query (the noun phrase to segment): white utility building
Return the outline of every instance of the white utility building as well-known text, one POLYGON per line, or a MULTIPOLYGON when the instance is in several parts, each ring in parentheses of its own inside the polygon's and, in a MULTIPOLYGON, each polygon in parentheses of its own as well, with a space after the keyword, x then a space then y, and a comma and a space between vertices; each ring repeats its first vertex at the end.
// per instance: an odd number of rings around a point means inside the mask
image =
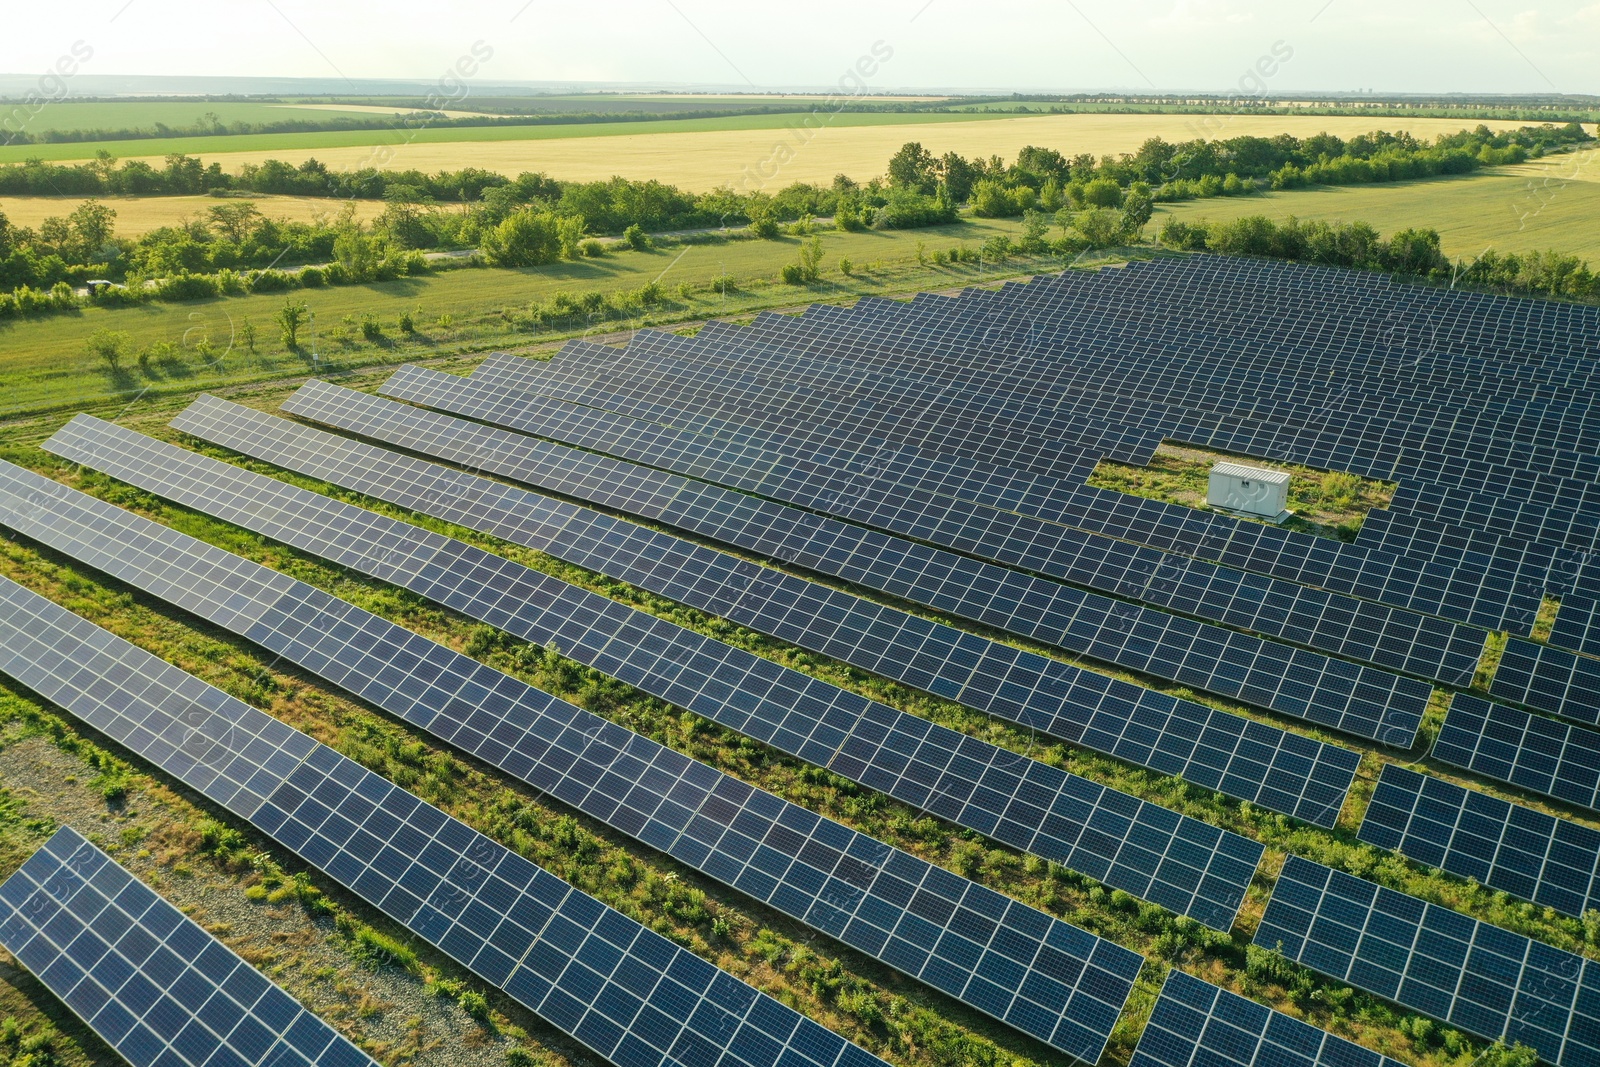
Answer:
POLYGON ((1211 507, 1281 522, 1291 515, 1286 506, 1290 477, 1287 473, 1230 462, 1217 462, 1210 471, 1207 500, 1211 507))

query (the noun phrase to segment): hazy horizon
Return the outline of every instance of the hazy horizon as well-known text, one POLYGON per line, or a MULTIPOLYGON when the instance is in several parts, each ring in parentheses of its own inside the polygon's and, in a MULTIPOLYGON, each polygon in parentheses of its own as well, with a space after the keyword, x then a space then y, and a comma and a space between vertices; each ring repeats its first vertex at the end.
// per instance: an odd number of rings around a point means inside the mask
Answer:
POLYGON ((7 12, 10 31, 0 46, 0 70, 22 79, 47 77, 67 62, 67 94, 86 95, 103 78, 318 78, 354 92, 364 80, 426 84, 459 77, 471 88, 522 83, 755 91, 821 90, 857 79, 868 92, 1191 92, 1264 96, 1371 91, 1379 94, 1470 95, 1591 94, 1600 92, 1600 2, 1521 6, 1501 0, 1425 0, 1402 7, 1370 0, 1294 0, 1269 8, 1236 0, 999 2, 977 10, 948 0, 900 0, 868 7, 825 0, 799 14, 711 0, 633 0, 596 9, 528 0, 468 0, 447 10, 415 0, 393 0, 376 19, 371 7, 303 0, 244 0, 209 19, 175 0, 93 0, 73 6, 28 6, 7 12), (861 57, 881 57, 870 77, 851 75, 861 57), (452 74, 465 59, 472 74, 452 74))

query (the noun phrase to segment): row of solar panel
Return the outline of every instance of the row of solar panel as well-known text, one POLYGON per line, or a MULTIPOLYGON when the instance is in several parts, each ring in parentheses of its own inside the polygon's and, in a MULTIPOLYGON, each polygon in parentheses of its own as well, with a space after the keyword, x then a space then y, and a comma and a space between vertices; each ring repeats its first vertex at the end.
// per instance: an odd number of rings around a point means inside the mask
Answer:
MULTIPOLYGON (((1107 321, 1100 301, 1086 305, 1082 327, 1073 332, 1052 321, 1054 309, 1039 306, 1052 286, 1022 287, 1008 298, 980 294, 958 301, 931 299, 897 307, 893 317, 871 322, 874 308, 818 310, 781 328, 771 317, 758 325, 796 331, 811 317, 852 324, 846 337, 830 336, 829 343, 844 341, 881 350, 903 346, 910 325, 921 324, 919 344, 968 344, 981 336, 986 352, 974 357, 1000 367, 999 351, 1014 374, 1025 369, 1038 380, 1018 385, 1031 393, 1081 401, 1080 392, 1104 403, 1113 396, 1134 396, 1157 406, 1121 408, 1117 414, 1131 425, 1192 425, 1206 433, 1227 430, 1252 436, 1265 433, 1289 449, 1344 448, 1369 467, 1360 473, 1390 477, 1425 471, 1429 452, 1396 450, 1406 444, 1404 435, 1391 437, 1385 448, 1373 450, 1384 435, 1373 433, 1374 401, 1348 385, 1317 395, 1305 378, 1277 378, 1277 366, 1257 366, 1231 380, 1214 383, 1238 328, 1219 337, 1183 336, 1179 345, 1162 336, 1130 338, 1124 326, 1107 321), (1240 398, 1269 396, 1275 383, 1300 394, 1298 404, 1310 404, 1325 416, 1308 436, 1293 403, 1239 419, 1240 398), (1143 351, 1167 346, 1160 369, 1127 354, 1131 343, 1143 351), (1069 367, 1047 357, 1064 348, 1074 349, 1075 363, 1069 367), (1230 420, 1219 422, 1215 409, 1234 411, 1230 420), (1084 372, 1099 370, 1098 381, 1084 372)), ((1472 460, 1471 438, 1514 437, 1516 426, 1487 425, 1474 434, 1466 429, 1478 415, 1475 405, 1465 413, 1467 421, 1450 420, 1447 432, 1429 428, 1430 413, 1413 406, 1391 413, 1414 425, 1413 434, 1428 438, 1411 444, 1450 448, 1446 454, 1472 460)), ((1506 459, 1521 467, 1554 470, 1555 451, 1540 456, 1507 454, 1506 459)), ((1292 342, 1271 347, 1273 359, 1287 359, 1292 342)), ((966 352, 943 352, 967 362, 966 352)), ((1314 375, 1326 383, 1326 370, 1314 375)))
MULTIPOLYGON (((1355 646, 1381 656, 1370 623, 1358 629, 1356 609, 1334 612, 1329 602, 1296 619, 1282 615, 1295 607, 1290 597, 1268 597, 1261 580, 1246 577, 1231 587, 1237 597, 1220 588, 1214 598, 1209 589, 1191 590, 1181 582, 1200 577, 1191 567, 1200 565, 1161 553, 1141 552, 1114 543, 1106 554, 1126 562, 1119 580, 1105 583, 1113 593, 1175 604, 1193 614, 1215 617, 1243 628, 1255 626, 1287 632, 1309 644, 1319 626, 1328 634, 1327 644, 1355 646), (1270 615, 1282 619, 1277 626, 1267 625, 1270 615)), ((586 449, 678 470, 693 477, 703 465, 691 454, 677 460, 641 443, 648 434, 618 424, 616 431, 577 407, 562 414, 560 425, 533 415, 526 394, 507 393, 461 377, 406 367, 384 384, 383 393, 521 431, 530 431, 586 449)), ((925 573, 935 576, 940 587, 936 595, 910 593, 910 597, 937 608, 962 612, 961 607, 947 608, 950 598, 943 585, 986 590, 984 599, 997 602, 1008 617, 1025 619, 1063 596, 1061 586, 921 547, 901 540, 892 547, 908 564, 896 570, 905 576, 896 585, 915 584, 905 580, 925 573), (957 577, 946 584, 945 573, 957 577)), ((796 511, 779 511, 741 492, 684 481, 673 485, 673 500, 663 508, 652 508, 644 501, 627 510, 665 519, 681 525, 673 515, 689 511, 690 501, 730 501, 736 505, 726 525, 736 527, 743 516, 805 538, 808 528, 827 533, 827 542, 853 539, 880 552, 887 541, 847 524, 796 518, 796 511)), ((1410 733, 1405 724, 1427 687, 1386 675, 1362 679, 1381 686, 1375 695, 1387 698, 1367 708, 1369 723, 1341 722, 1339 728, 1392 743, 1410 733)), ((1437 664, 1448 659, 1452 676, 1461 674, 1470 663, 1473 667, 1485 636, 1425 619, 1414 627, 1408 618, 1391 636, 1398 648, 1415 646, 1418 630, 1425 630, 1441 644, 1425 657, 1437 664)), ((835 574, 828 552, 788 552, 785 543, 791 538, 766 535, 762 540, 777 541, 776 554, 792 561, 805 558, 805 566, 835 574)), ((1058 644, 1062 641, 1024 625, 1021 634, 1058 644)), ((1017 621, 1000 624, 1017 631, 1017 621)), ((991 610, 983 621, 995 624, 991 610)))
MULTIPOLYGON (((870 403, 876 411, 906 411, 912 425, 897 427, 892 448, 874 431, 873 443, 839 458, 867 467, 871 483, 944 492, 956 497, 1292 581, 1492 628, 1529 626, 1538 606, 1538 590, 1505 585, 1478 569, 1450 568, 1397 558, 1393 553, 1331 542, 1233 518, 1083 486, 1081 473, 1052 479, 988 465, 986 439, 960 451, 971 478, 984 485, 1004 485, 1005 492, 975 493, 924 478, 916 465, 899 462, 903 440, 918 440, 927 404, 900 385, 870 403)), ((552 364, 494 356, 480 370, 569 401, 600 404, 633 417, 683 425, 682 411, 692 414, 695 432, 724 439, 734 433, 751 440, 744 427, 759 425, 765 450, 785 451, 803 465, 824 427, 859 430, 868 424, 867 413, 848 408, 843 394, 833 394, 815 411, 798 411, 793 403, 775 401, 770 417, 755 424, 752 401, 768 395, 778 398, 805 376, 789 345, 774 348, 769 375, 756 379, 748 394, 736 391, 740 379, 749 378, 753 348, 716 345, 707 339, 710 326, 692 339, 641 331, 625 350, 595 345, 569 345, 552 364), (624 351, 629 359, 625 394, 572 388, 573 381, 594 375, 597 361, 614 366, 624 351), (710 414, 736 412, 742 425, 724 434, 713 432, 717 422, 710 414), (688 396, 686 382, 703 382, 703 390, 688 396), (718 371, 706 369, 714 356, 718 371)), ((976 436, 973 426, 992 428, 996 421, 989 412, 966 408, 950 434, 956 439, 976 436)), ((1145 463, 1149 454, 1128 461, 1145 463)), ((830 459, 840 451, 830 444, 830 459)))
MULTIPOLYGON (((268 599, 240 604, 239 581, 280 577, 259 566, 41 478, 8 472, 8 483, 34 489, 32 519, 10 519, 20 531, 159 596, 178 584, 188 607, 214 622, 229 599, 241 617, 231 626, 268 649, 638 839, 1071 1054, 1083 1055, 1085 1035, 1114 1024, 1120 1002, 1095 999, 1138 968, 1122 950, 953 874, 763 792, 297 581, 268 599), (1060 947, 1076 944, 1084 951, 1065 955, 1060 947)), ((1079 779, 1050 806, 1028 812, 1040 821, 1070 820, 1085 854, 1093 841, 1116 843, 1106 866, 1130 867, 1144 859, 1153 875, 1185 886, 1191 877, 1213 888, 1225 873, 1247 884, 1254 867, 1234 873, 1229 846, 1259 855, 1259 846, 1153 807, 1115 803, 1118 797, 1079 779)), ((408 545, 386 521, 338 528, 417 570, 435 561, 444 538, 430 533, 408 545)), ((305 523, 314 502, 296 501, 281 509, 269 497, 260 504, 305 523)))
MULTIPOLYGON (((1236 396, 1229 399, 1229 411, 1237 411, 1238 401, 1237 394, 1236 396)), ((1318 410, 1318 416, 1322 416, 1322 412, 1326 410, 1326 401, 1328 398, 1324 393, 1320 399, 1322 405, 1318 410)), ((1375 471, 1369 474, 1390 475, 1395 473, 1390 470, 1373 470, 1375 471)), ((1482 446, 1478 446, 1478 448, 1474 448, 1470 454, 1475 454, 1482 453, 1482 446)), ((1283 419, 1281 418, 1274 423, 1282 425, 1283 419)), ((1427 477, 1423 472, 1415 472, 1423 477, 1427 477)), ((1437 442, 1433 444, 1437 447, 1437 442)), ((1478 443, 1478 445, 1482 445, 1482 443, 1478 443)))
MULTIPOLYGON (((449 538, 102 424, 111 433, 94 439, 92 426, 79 419, 77 445, 62 441, 50 446, 135 484, 414 591, 527 639, 561 647, 570 656, 776 747, 1005 842, 1032 851, 1225 930, 1231 923, 1259 857, 1259 846, 1027 758, 831 688, 773 663, 698 635, 449 538)), ((252 619, 236 628, 253 639, 311 665, 340 651, 345 636, 337 628, 325 636, 290 607, 273 609, 294 618, 294 630, 312 649, 279 648, 290 637, 252 619)), ((516 693, 519 704, 552 699, 459 656, 454 673, 482 675, 476 689, 516 693)), ((406 718, 441 702, 441 697, 373 695, 344 683, 406 718)), ((383 629, 397 644, 408 632, 367 616, 359 630, 383 629)), ((403 660, 394 653, 360 673, 381 678, 385 659, 403 660)), ((494 712, 463 707, 460 715, 470 722, 494 712)), ((478 734, 503 736, 506 727, 473 726, 478 734)), ((418 637, 415 641, 436 663, 442 654, 418 637)), ((441 714, 473 700, 457 694, 441 714)), ((535 767, 536 784, 550 789, 545 772, 535 767)), ((256 565, 231 560, 234 569, 252 570, 256 565)), ((434 687, 452 693, 458 686, 434 682, 434 687)), ((591 803, 605 805, 604 790, 591 803)))
MULTIPOLYGON (((207 440, 539 549, 968 706, 1327 826, 1337 815, 1356 763, 1354 753, 1077 668, 738 560, 665 534, 376 449, 308 436, 310 431, 212 399, 202 399, 174 424, 207 440), (537 524, 524 517, 559 513, 562 525, 537 524)), ((314 382, 289 399, 289 409, 373 437, 577 496, 636 510, 756 551, 777 552, 793 560, 984 622, 1011 624, 1026 610, 1034 625, 1024 631, 1100 657, 1236 695, 1266 693, 1262 703, 1338 725, 1362 714, 1362 669, 1295 650, 1286 662, 1269 646, 1219 631, 1183 633, 1181 621, 1149 620, 1133 606, 1029 596, 1025 585, 1008 607, 1007 588, 925 565, 938 557, 913 545, 850 541, 851 527, 822 525, 803 513, 738 525, 739 512, 773 511, 724 494, 722 503, 672 491, 693 488, 679 479, 314 382), (1342 686, 1344 692, 1328 707, 1320 695, 1342 686), (1316 685, 1318 669, 1330 672, 1330 684, 1316 685)))
MULTIPOLYGON (((809 1067, 850 1067, 882 1061, 644 927, 334 751, 7 579, 0 581, 0 670, 266 834, 388 916, 618 1067, 652 1067, 710 1056, 749 1067, 766 1067, 783 1055, 809 1067)), ((1115 948, 1107 956, 1129 955, 1128 989, 1140 958, 1115 948)), ((1101 1043, 1083 1033, 1090 1060, 1101 1043)))
MULTIPOLYGON (((71 828, 63 827, 0 886, 0 942, 134 1067, 259 1067, 301 1064, 311 1067, 371 1067, 373 1061, 71 828)), ((1137 1067, 1272 1063, 1276 1067, 1384 1067, 1391 1062, 1320 1030, 1179 971, 1170 972, 1131 1063, 1137 1067)))
POLYGON ((133 1067, 377 1067, 369 1057, 72 828, 63 826, 0 885, 0 943, 133 1067))
MULTIPOLYGON (((1244 572, 1019 515, 917 491, 903 492, 865 477, 828 487, 795 468, 775 464, 753 469, 699 435, 585 409, 586 435, 603 451, 906 536, 1170 610, 1280 638, 1323 651, 1450 684, 1467 683, 1483 648, 1484 632, 1394 608, 1244 572)), ((563 431, 571 410, 552 415, 550 409, 562 402, 524 392, 487 371, 469 383, 490 398, 511 396, 518 411, 505 424, 569 443, 581 443, 563 431)), ((404 386, 391 379, 383 393, 412 400, 409 375, 404 386)), ((482 409, 467 413, 484 419, 482 409)))

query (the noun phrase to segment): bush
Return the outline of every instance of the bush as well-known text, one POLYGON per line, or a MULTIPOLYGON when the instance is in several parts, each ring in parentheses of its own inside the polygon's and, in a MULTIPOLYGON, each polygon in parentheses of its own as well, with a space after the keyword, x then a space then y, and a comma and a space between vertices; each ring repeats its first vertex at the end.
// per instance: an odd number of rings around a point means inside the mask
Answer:
POLYGON ((122 361, 130 347, 131 339, 126 332, 99 328, 92 333, 85 343, 85 350, 87 354, 105 364, 107 369, 114 375, 120 372, 122 361))
POLYGON ((303 302, 288 298, 279 312, 277 318, 283 342, 291 351, 298 349, 298 334, 309 318, 309 306, 303 302))
POLYGON ((847 257, 841 257, 839 264, 839 268, 842 274, 850 277, 853 273, 853 262, 847 257))
POLYGON ((178 301, 205 299, 220 295, 218 280, 215 276, 182 272, 166 279, 158 287, 159 298, 163 300, 178 301))
POLYGON ((382 327, 377 315, 369 312, 364 314, 360 323, 360 328, 363 338, 370 342, 377 342, 383 338, 382 327))
POLYGON ((552 262, 561 254, 562 242, 556 217, 552 213, 526 208, 515 212, 485 234, 481 244, 481 249, 489 265, 516 268, 540 265, 552 262))
POLYGON ((798 262, 784 265, 780 275, 783 282, 790 285, 807 285, 816 283, 820 277, 820 265, 823 254, 821 239, 816 236, 801 244, 798 262))
POLYGON ((606 255, 606 246, 602 241, 595 239, 590 239, 582 242, 580 246, 581 253, 584 257, 591 258, 597 258, 606 255))
POLYGON ((260 270, 250 278, 250 293, 284 293, 300 285, 323 285, 323 272, 315 267, 306 267, 297 278, 280 270, 260 270), (310 277, 313 273, 317 279, 313 283, 310 277))
POLYGON ((315 267, 307 267, 300 271, 298 277, 300 284, 307 288, 319 288, 328 284, 327 274, 323 268, 315 267))
POLYGON ((646 250, 651 247, 651 242, 641 226, 635 222, 627 226, 622 233, 622 239, 629 248, 638 251, 646 250))
POLYGON ((458 997, 458 1004, 466 1014, 481 1022, 486 1022, 490 1016, 490 1010, 488 1000, 484 994, 475 990, 463 990, 458 997))

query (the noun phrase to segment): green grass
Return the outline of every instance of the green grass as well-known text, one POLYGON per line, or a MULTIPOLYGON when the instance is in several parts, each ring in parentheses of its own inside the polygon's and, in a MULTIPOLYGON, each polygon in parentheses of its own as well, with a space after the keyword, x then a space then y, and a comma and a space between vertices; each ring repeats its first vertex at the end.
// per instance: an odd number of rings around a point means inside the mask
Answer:
MULTIPOLYGON (((1327 472, 1295 464, 1269 461, 1270 468, 1291 474, 1288 508, 1294 514, 1282 524, 1285 528, 1337 540, 1353 541, 1368 511, 1388 506, 1398 485, 1343 472, 1327 472)), ((1203 510, 1207 508, 1210 468, 1221 460, 1260 465, 1263 461, 1185 445, 1167 443, 1160 445, 1147 466, 1138 466, 1102 459, 1088 481, 1088 485, 1203 510)))
MULTIPOLYGON (((154 138, 108 141, 0 146, 0 163, 13 163, 35 158, 50 161, 91 159, 102 149, 119 158, 157 156, 178 152, 211 155, 230 152, 278 150, 296 153, 308 149, 379 145, 540 140, 660 133, 786 129, 797 125, 811 110, 811 104, 798 105, 792 113, 641 121, 471 127, 444 126, 400 132, 392 129, 154 138)), ((973 121, 995 118, 978 113, 830 112, 827 123, 830 128, 973 121)), ((278 117, 317 116, 315 111, 277 110, 278 117)))
MULTIPOLYGON (((822 234, 824 282, 804 289, 774 282, 781 267, 797 258, 800 239, 742 240, 620 253, 522 270, 467 269, 367 285, 295 291, 316 315, 317 363, 285 349, 274 321, 287 296, 269 294, 123 309, 90 308, 78 312, 0 322, 0 372, 6 384, 0 416, 139 393, 145 389, 196 391, 240 381, 434 357, 466 350, 530 343, 536 336, 516 330, 501 312, 547 301, 556 292, 626 291, 657 279, 669 302, 653 316, 654 321, 704 317, 912 288, 957 287, 996 273, 996 266, 938 268, 916 262, 919 243, 930 253, 964 243, 974 247, 995 234, 1017 235, 1020 226, 1012 220, 977 220, 923 230, 822 234), (188 352, 204 337, 224 356, 214 369, 187 359, 153 366, 148 376, 129 360, 116 378, 84 351, 87 337, 99 328, 127 333, 134 352, 164 340, 188 352), (364 342, 344 318, 375 314, 386 329, 381 343, 364 342), (420 308, 418 335, 403 335, 396 326, 399 315, 420 308), (249 355, 239 337, 247 319, 257 333, 257 355, 249 355), (722 274, 732 275, 738 287, 725 296, 707 289, 722 274), (840 257, 853 259, 855 275, 846 279, 836 270, 840 257), (695 287, 691 296, 676 295, 680 284, 695 287), (443 314, 454 320, 448 328, 437 325, 443 314)), ((1014 259, 998 266, 1010 274, 1057 267, 1053 261, 1014 259)), ((628 324, 614 321, 597 323, 595 329, 611 332, 628 324)), ((304 331, 301 344, 309 350, 312 331, 304 331)))
POLYGON ((1444 251, 1452 257, 1470 259, 1490 248, 1503 252, 1557 251, 1580 256, 1600 266, 1600 181, 1562 181, 1581 154, 1545 163, 1549 181, 1531 168, 1520 168, 1521 174, 1499 172, 1418 182, 1296 190, 1248 197, 1210 199, 1159 205, 1154 224, 1157 228, 1168 215, 1189 222, 1203 220, 1223 221, 1249 215, 1368 222, 1384 234, 1411 227, 1430 227, 1439 230, 1444 251))

